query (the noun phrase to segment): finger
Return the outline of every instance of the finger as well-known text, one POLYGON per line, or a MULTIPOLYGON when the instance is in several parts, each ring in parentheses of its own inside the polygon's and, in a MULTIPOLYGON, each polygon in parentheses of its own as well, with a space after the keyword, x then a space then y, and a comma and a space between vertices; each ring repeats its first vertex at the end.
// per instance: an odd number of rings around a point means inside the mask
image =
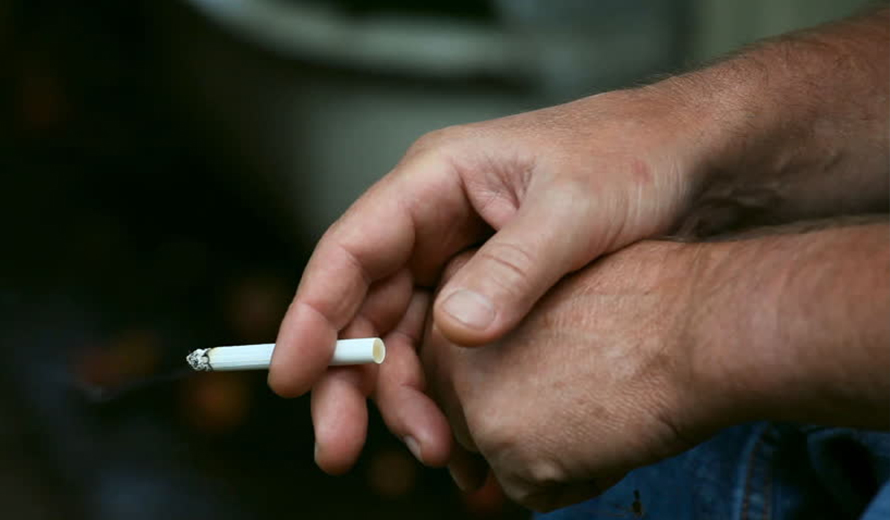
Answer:
POLYGON ((283 396, 295 396, 304 394, 325 370, 331 358, 338 331, 354 319, 371 284, 410 264, 423 271, 425 278, 436 272, 451 254, 478 238, 479 224, 451 167, 433 155, 422 155, 398 167, 405 172, 390 174, 359 199, 321 239, 307 265, 295 298, 282 322, 269 372, 269 384, 273 390, 283 396))
POLYGON ((368 419, 366 396, 370 391, 376 366, 362 366, 358 367, 334 367, 313 387, 311 397, 311 412, 315 434, 315 460, 320 468, 330 474, 341 474, 347 471, 353 466, 359 455, 366 439, 368 419))
MULTIPOLYGON (((379 255, 361 254, 357 252, 363 245, 349 246, 335 233, 332 237, 323 238, 308 263, 296 296, 285 316, 279 331, 268 377, 269 384, 274 391, 284 396, 296 396, 304 394, 316 379, 327 369, 339 331, 354 319, 372 283, 388 274, 387 263, 397 265, 404 262, 407 251, 394 251, 395 243, 379 243, 381 251, 387 251, 391 257, 381 259, 379 255)), ((403 215, 377 216, 394 220, 390 235, 407 242, 408 249, 413 245, 412 230, 406 228, 411 225, 403 215)))
POLYGON ((589 203, 571 192, 550 189, 537 191, 538 196, 527 201, 515 216, 477 251, 443 288, 435 301, 434 316, 436 325, 448 339, 459 345, 474 346, 493 342, 515 326, 527 313, 539 298, 567 273, 583 266, 599 253, 598 245, 602 241, 594 239, 589 203))
MULTIPOLYGON (((449 343, 433 323, 429 322, 425 326, 425 331, 421 339, 422 343, 419 354, 422 376, 426 379, 427 387, 426 392, 444 414, 450 427, 452 436, 464 449, 474 452, 478 450, 470 435, 463 409, 454 385, 456 356, 467 353, 449 343)), ((444 269, 442 277, 443 283, 455 274, 472 256, 474 250, 468 250, 454 258, 444 269)))
POLYGON ((461 448, 474 452, 479 451, 472 438, 463 409, 464 404, 457 393, 455 385, 455 378, 459 376, 459 369, 455 357, 467 352, 447 342, 438 330, 430 328, 425 336, 421 354, 421 361, 429 386, 427 393, 438 406, 445 416, 450 427, 451 434, 461 448))
POLYGON ((374 337, 382 336, 390 332, 404 317, 414 291, 413 282, 411 274, 407 269, 402 269, 393 275, 372 285, 359 311, 353 320, 345 327, 339 336, 343 338, 374 337))
MULTIPOLYGON (((316 462, 324 470, 333 474, 345 472, 352 466, 359 455, 366 439, 367 419, 366 399, 376 379, 378 366, 357 366, 329 369, 313 388, 311 404, 316 438, 316 462)), ((344 330, 342 337, 377 337, 381 331, 392 327, 411 294, 411 279, 408 271, 403 271, 374 285, 357 316, 344 330)))
POLYGON ((488 464, 482 456, 476 453, 472 453, 460 447, 454 447, 448 465, 448 469, 451 476, 458 488, 465 492, 470 492, 479 489, 486 481, 489 471, 488 464))
POLYGON ((387 360, 380 367, 374 398, 385 422, 391 431, 405 442, 409 449, 420 462, 432 466, 443 466, 450 456, 451 444, 450 430, 446 418, 429 396, 424 393, 426 385, 421 365, 417 355, 417 347, 421 337, 430 300, 429 295, 424 292, 416 292, 401 323, 386 336, 387 360))

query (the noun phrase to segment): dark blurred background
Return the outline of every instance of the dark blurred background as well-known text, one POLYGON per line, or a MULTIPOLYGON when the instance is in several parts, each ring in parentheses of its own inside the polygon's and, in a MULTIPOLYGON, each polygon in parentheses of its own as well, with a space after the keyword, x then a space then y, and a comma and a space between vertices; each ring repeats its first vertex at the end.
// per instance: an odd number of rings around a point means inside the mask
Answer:
POLYGON ((494 483, 469 496, 457 492, 445 471, 421 468, 373 413, 368 445, 356 469, 345 477, 327 477, 313 465, 308 399, 279 400, 265 387, 264 374, 183 374, 183 357, 191 349, 216 345, 272 341, 314 241, 360 192, 386 172, 413 140, 431 129, 527 110, 634 83, 716 56, 752 39, 846 14, 864 2, 837 0, 140 0, 0 0, 0 431, 0 517, 21 519, 338 518, 522 518, 528 515, 505 500, 494 483), (115 389, 135 388, 116 397, 115 389))

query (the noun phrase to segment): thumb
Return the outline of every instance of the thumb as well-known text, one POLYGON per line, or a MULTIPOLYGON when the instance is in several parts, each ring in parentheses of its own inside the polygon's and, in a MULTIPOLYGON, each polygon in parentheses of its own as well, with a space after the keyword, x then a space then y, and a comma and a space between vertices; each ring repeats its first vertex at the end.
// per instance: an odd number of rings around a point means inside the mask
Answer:
POLYGON ((547 195, 523 205, 513 218, 481 247, 451 278, 446 280, 436 300, 433 317, 435 325, 447 339, 459 345, 474 346, 495 341, 518 324, 540 298, 567 273, 579 268, 593 260, 603 249, 598 244, 608 243, 595 233, 590 201, 577 196, 548 190, 547 195))

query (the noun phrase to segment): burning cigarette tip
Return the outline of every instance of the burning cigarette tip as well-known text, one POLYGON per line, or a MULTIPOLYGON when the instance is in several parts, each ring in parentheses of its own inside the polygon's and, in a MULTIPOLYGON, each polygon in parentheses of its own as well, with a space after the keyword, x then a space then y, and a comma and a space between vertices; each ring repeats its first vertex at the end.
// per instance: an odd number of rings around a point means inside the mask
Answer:
POLYGON ((186 359, 191 368, 197 371, 212 371, 207 353, 211 349, 197 349, 187 355, 186 359))

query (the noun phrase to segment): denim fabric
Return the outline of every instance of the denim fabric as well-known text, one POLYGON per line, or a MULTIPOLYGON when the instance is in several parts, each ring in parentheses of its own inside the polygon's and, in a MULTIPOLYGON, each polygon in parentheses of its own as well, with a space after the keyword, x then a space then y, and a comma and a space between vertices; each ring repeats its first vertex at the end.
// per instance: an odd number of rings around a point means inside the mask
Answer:
POLYGON ((724 431, 694 449, 660 463, 631 472, 617 485, 598 498, 544 515, 536 515, 537 520, 615 519, 620 518, 722 520, 799 520, 830 519, 890 520, 890 434, 857 430, 768 423, 757 423, 738 426, 724 431))

